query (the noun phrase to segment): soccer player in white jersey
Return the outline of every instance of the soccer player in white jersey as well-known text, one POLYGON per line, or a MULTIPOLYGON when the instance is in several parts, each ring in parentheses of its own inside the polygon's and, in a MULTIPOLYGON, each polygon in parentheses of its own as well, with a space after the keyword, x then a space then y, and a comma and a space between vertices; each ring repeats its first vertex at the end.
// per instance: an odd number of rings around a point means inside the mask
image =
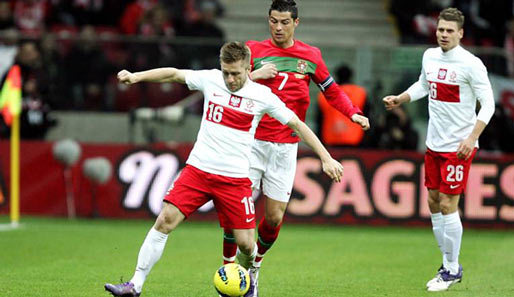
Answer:
MULTIPOLYGON (((201 90, 204 95, 204 108, 202 121, 196 142, 181 174, 164 198, 163 207, 153 226, 148 233, 139 252, 135 273, 130 281, 122 284, 106 284, 104 288, 115 296, 140 296, 143 284, 153 266, 161 257, 168 235, 172 231, 186 218, 204 204, 212 199, 217 211, 221 227, 233 229, 236 242, 241 252, 248 256, 256 254, 255 231, 255 216, 252 197, 251 182, 249 178, 249 161, 256 128, 263 115, 267 114, 292 128, 313 150, 321 159, 324 172, 337 182, 341 180, 343 168, 339 162, 333 159, 316 136, 268 87, 255 83, 248 78, 250 67, 250 52, 247 46, 239 42, 228 42, 221 48, 220 57, 221 70, 205 70, 201 71, 181 70, 173 68, 161 68, 135 73, 123 70, 118 73, 119 81, 126 84, 132 84, 140 82, 175 82, 185 84, 192 90, 201 90)), ((256 288, 252 279, 249 291, 245 296, 254 296, 256 288)))
POLYGON ((464 192, 470 167, 478 146, 478 139, 494 112, 494 99, 486 68, 481 60, 460 46, 460 41, 463 36, 464 15, 456 8, 446 8, 439 15, 436 34, 439 47, 426 50, 423 57, 421 74, 418 81, 398 96, 387 96, 383 99, 386 109, 390 110, 404 103, 420 99, 428 94, 429 106, 429 119, 426 143, 427 149, 425 156, 425 184, 429 193, 428 199, 434 235, 442 255, 443 262, 436 276, 427 283, 427 291, 444 291, 454 284, 462 280, 462 267, 458 261, 463 230, 458 210, 460 194, 464 192), (475 111, 477 99, 480 103, 480 110, 477 115, 475 111))

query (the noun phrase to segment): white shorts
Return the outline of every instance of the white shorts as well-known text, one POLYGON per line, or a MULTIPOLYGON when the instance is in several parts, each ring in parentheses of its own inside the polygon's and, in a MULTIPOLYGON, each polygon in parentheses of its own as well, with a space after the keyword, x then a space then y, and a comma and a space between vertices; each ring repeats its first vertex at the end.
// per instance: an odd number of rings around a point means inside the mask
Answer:
POLYGON ((272 199, 283 202, 288 202, 290 198, 295 176, 297 157, 298 143, 277 143, 265 141, 255 140, 252 148, 252 152, 250 160, 250 172, 249 176, 252 183, 252 188, 259 190, 262 189, 263 194, 272 199))

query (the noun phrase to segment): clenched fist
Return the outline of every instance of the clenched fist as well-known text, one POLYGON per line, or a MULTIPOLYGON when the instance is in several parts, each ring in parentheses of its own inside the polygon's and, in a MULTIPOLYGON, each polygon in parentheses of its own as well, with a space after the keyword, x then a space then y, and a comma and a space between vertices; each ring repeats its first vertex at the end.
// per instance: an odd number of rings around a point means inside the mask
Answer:
POLYGON ((121 84, 122 83, 129 85, 136 83, 139 81, 137 75, 126 70, 121 70, 117 75, 118 80, 121 84))
POLYGON ((386 110, 390 110, 400 105, 401 103, 399 96, 396 96, 390 95, 383 98, 383 102, 385 106, 386 110))

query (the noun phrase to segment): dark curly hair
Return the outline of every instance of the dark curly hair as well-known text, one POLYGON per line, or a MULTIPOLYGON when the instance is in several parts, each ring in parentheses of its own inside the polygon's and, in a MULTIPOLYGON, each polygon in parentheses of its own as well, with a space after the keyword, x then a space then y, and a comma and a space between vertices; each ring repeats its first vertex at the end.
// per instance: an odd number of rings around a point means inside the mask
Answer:
POLYGON ((273 0, 269 10, 269 15, 271 15, 271 11, 276 10, 274 11, 283 12, 290 12, 293 19, 294 20, 298 18, 298 9, 294 0, 273 0))

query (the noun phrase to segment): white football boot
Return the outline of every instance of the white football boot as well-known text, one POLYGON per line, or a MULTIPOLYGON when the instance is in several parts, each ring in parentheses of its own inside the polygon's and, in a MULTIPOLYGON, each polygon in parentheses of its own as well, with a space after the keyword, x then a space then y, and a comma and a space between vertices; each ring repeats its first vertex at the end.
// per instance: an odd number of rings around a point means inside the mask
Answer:
POLYGON ((459 269, 457 274, 453 275, 446 269, 440 274, 439 278, 428 287, 427 290, 431 292, 444 291, 448 290, 451 286, 462 281, 463 271, 462 266, 459 265, 459 269))
POLYGON ((442 263, 436 274, 433 278, 426 283, 426 288, 430 287, 429 286, 437 281, 441 274, 444 270, 444 267, 442 263))

